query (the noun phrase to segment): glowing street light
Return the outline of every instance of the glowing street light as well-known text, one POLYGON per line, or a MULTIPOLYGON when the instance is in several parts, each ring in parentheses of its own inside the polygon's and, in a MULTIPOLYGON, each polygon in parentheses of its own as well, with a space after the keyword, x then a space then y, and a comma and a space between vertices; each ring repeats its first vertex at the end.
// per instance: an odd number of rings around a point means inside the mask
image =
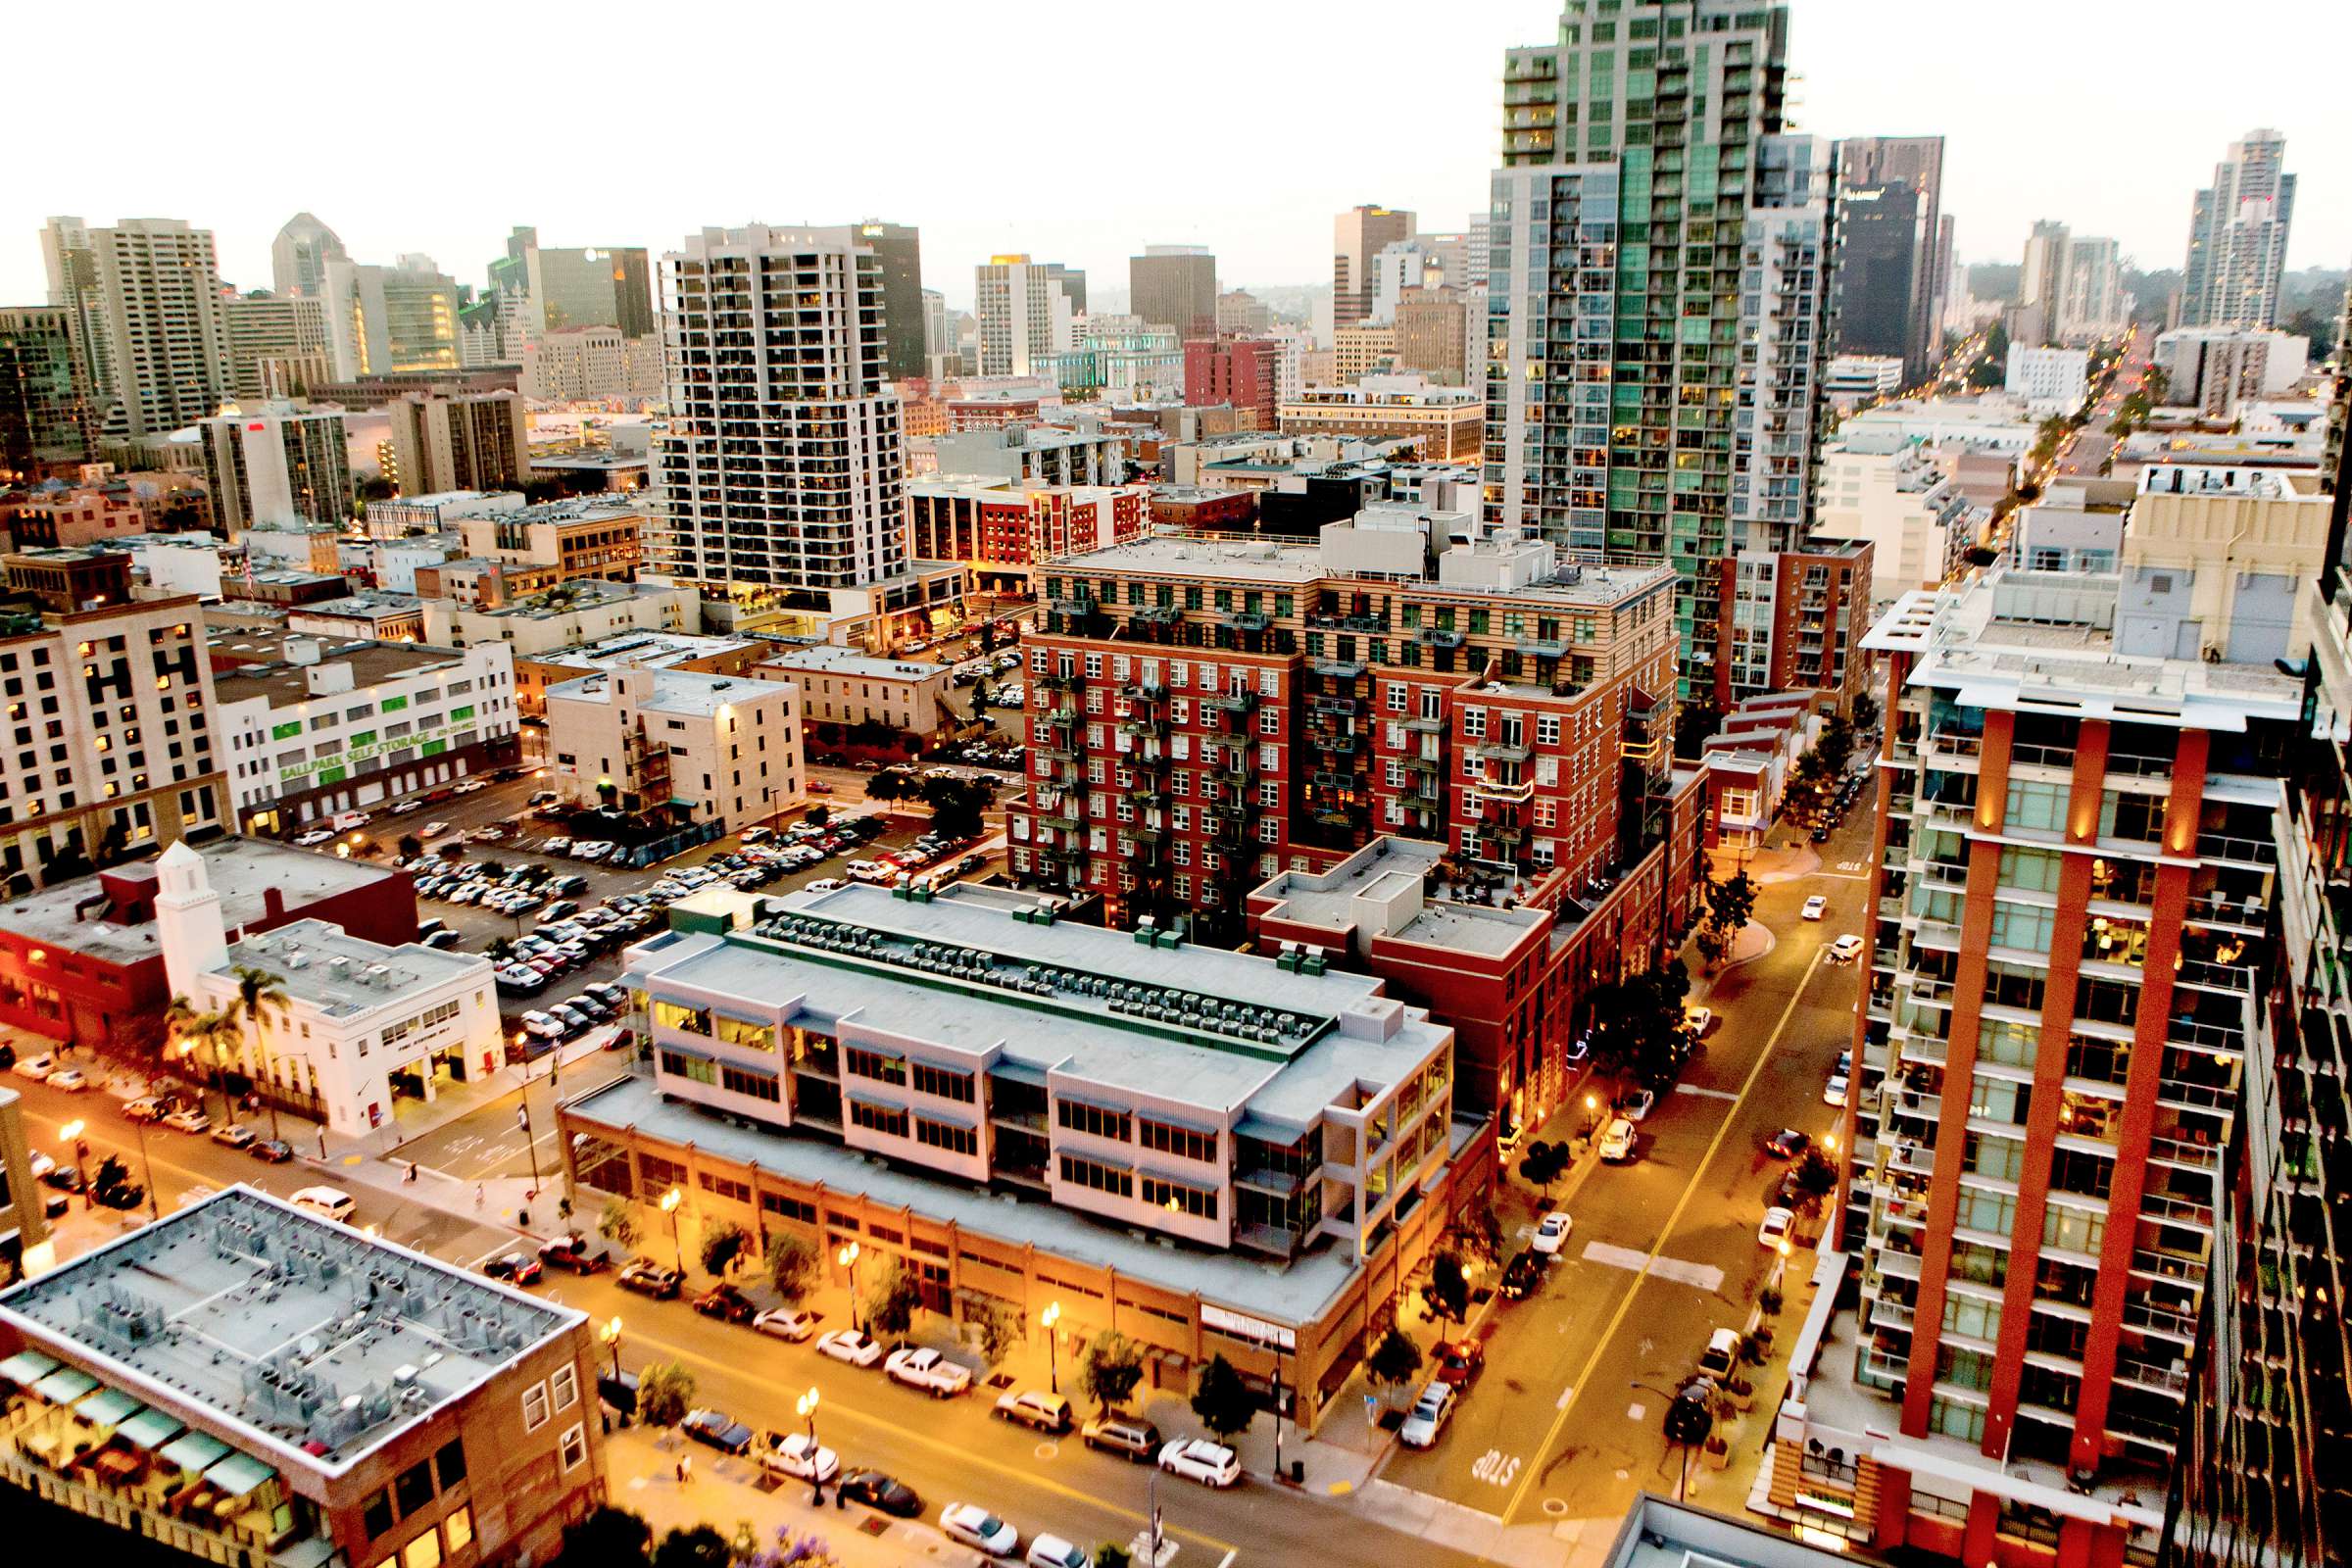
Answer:
POLYGON ((807 1421, 808 1442, 808 1454, 812 1491, 812 1504, 822 1504, 822 1479, 818 1461, 818 1448, 815 1414, 820 1398, 819 1390, 812 1386, 796 1400, 796 1412, 807 1421))
POLYGON ((669 1216, 673 1235, 673 1250, 676 1254, 676 1266, 680 1276, 684 1275, 682 1245, 679 1236, 677 1212, 682 1202, 683 1197, 681 1190, 673 1186, 659 1200, 659 1207, 669 1216))
POLYGON ((76 1182, 85 1209, 92 1207, 92 1200, 84 1171, 84 1161, 88 1147, 83 1135, 86 1129, 86 1121, 75 1119, 63 1124, 59 1133, 61 1142, 71 1145, 74 1151, 76 1182))
POLYGON ((1058 1394, 1057 1360, 1058 1325, 1061 1315, 1061 1306, 1056 1300, 1045 1307, 1040 1315, 1040 1323, 1048 1331, 1050 1355, 1050 1379, 1052 1392, 1058 1394))
POLYGON ((599 1338, 609 1348, 612 1360, 613 1376, 617 1382, 621 1374, 620 1361, 620 1346, 623 1324, 622 1318, 615 1314, 597 1330, 599 1338))
POLYGON ((858 1305, 856 1269, 860 1250, 858 1244, 853 1241, 843 1246, 837 1252, 837 1262, 849 1272, 849 1289, 854 1331, 861 1332, 861 1325, 858 1319, 858 1305))

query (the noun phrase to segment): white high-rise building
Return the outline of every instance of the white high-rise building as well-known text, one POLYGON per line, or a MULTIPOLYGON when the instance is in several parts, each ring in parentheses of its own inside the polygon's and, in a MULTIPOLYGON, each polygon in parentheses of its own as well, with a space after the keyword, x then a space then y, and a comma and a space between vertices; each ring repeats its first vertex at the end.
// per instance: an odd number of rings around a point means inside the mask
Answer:
POLYGON ((223 297, 221 311, 231 368, 231 391, 240 401, 300 396, 332 378, 332 349, 322 298, 279 293, 223 297))
POLYGON ((410 255, 394 267, 356 264, 343 259, 328 260, 325 270, 325 293, 334 370, 337 380, 401 372, 454 370, 461 368, 458 290, 455 280, 439 271, 426 257, 410 255))
POLYGON ((2122 285, 2120 246, 2116 240, 2104 237, 2070 236, 2065 268, 2052 333, 2062 345, 2083 345, 2120 334, 2130 322, 2130 301, 2122 285))
POLYGON ((77 218, 52 218, 42 236, 52 304, 67 308, 91 377, 99 420, 106 435, 127 438, 165 434, 213 415, 231 394, 232 379, 213 233, 177 220, 123 220, 111 228, 93 228, 77 218))
POLYGON ((2082 348, 2034 347, 2013 342, 2007 350, 2004 389, 2010 396, 2025 400, 2032 415, 2071 414, 2082 405, 2087 391, 2088 352, 2082 348))
POLYGON ((1754 203, 1744 220, 1739 315, 1738 419, 1732 435, 1728 543, 1734 551, 1790 551, 1801 541, 1820 453, 1824 384, 1833 342, 1837 240, 1832 188, 1832 143, 1812 135, 1775 134, 1758 141, 1754 203))
POLYGON ((1065 286, 1060 265, 1035 263, 1025 254, 999 255, 976 269, 976 313, 978 327, 979 372, 982 376, 1028 376, 1046 373, 1045 356, 1070 352, 1075 344, 1074 318, 1082 308, 1065 286))
POLYGON ((653 441, 654 480, 660 502, 652 548, 659 568, 687 582, 753 588, 845 589, 899 574, 906 568, 904 432, 900 399, 888 386, 880 260, 854 227, 789 228, 707 228, 662 260, 662 324, 669 421, 653 441))
POLYGON ((2233 325, 2265 327, 2276 325, 2296 183, 2295 176, 2283 172, 2284 137, 2275 130, 2260 127, 2231 145, 2226 158, 2216 169, 2212 186, 2199 190, 2194 201, 2181 296, 2181 326, 2233 325))
POLYGON ((274 238, 271 251, 273 287, 275 294, 318 298, 324 294, 326 263, 347 260, 349 255, 336 233, 307 210, 290 219, 274 238))

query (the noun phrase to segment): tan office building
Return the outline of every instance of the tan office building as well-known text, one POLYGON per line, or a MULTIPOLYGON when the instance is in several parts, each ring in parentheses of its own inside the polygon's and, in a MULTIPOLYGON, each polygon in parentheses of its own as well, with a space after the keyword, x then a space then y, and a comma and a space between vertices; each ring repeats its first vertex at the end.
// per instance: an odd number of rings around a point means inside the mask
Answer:
POLYGON ((806 799, 798 688, 786 682, 649 669, 624 669, 549 686, 545 694, 551 783, 570 801, 595 802, 608 798, 628 810, 659 811, 666 806, 681 822, 718 821, 729 832, 771 818, 806 799))

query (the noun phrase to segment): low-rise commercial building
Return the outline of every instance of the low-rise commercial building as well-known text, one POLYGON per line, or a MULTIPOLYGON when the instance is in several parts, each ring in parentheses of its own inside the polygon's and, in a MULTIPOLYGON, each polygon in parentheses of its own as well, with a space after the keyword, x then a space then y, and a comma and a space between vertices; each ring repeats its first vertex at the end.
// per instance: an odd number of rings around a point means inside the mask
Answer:
POLYGON ((1701 760, 1708 787, 1705 842, 1709 847, 1759 848, 1779 815, 1785 795, 1798 760, 1817 736, 1820 728, 1814 693, 1799 691, 1752 696, 1725 713, 1715 733, 1705 740, 1701 760))
POLYGON ((643 514, 629 506, 590 499, 573 499, 457 519, 465 554, 515 565, 551 566, 558 581, 592 578, 631 581, 644 559, 642 536, 643 514))
POLYGON ((515 664, 517 708, 524 717, 543 718, 546 687, 589 674, 628 668, 664 669, 718 675, 750 675, 760 661, 772 655, 776 644, 764 638, 698 635, 663 631, 617 633, 584 645, 516 656, 515 664))
POLYGON ((699 592, 690 586, 613 582, 582 577, 496 605, 484 601, 471 607, 449 599, 423 601, 420 612, 425 641, 463 648, 480 642, 505 642, 520 658, 593 643, 627 632, 698 632, 702 629, 699 592))
MULTIPOLYGON (((1919 438, 1888 427, 1865 428, 1857 420, 1823 451, 1812 539, 1867 543, 1872 555, 1869 610, 1876 613, 1910 588, 1940 585, 1955 572, 1977 540, 1976 508, 1919 438)), ((2005 468, 2005 459, 1985 460, 2005 468)))
POLYGON ((1414 442, 1422 459, 1441 462, 1475 461, 1483 450, 1484 393, 1474 388, 1435 385, 1419 374, 1368 375, 1353 385, 1333 387, 1309 386, 1279 408, 1279 428, 1286 435, 1328 434, 1373 441, 1404 440, 1414 442))
POLYGON ((1126 478, 1124 440, 1098 429, 1074 429, 1017 423, 933 437, 934 471, 945 475, 992 478, 1018 484, 1032 481, 1052 485, 1100 485, 1120 483, 1126 478))
POLYGON ((2007 561, 2027 570, 2100 575, 2118 571, 2125 533, 2136 489, 2131 480, 2053 476, 2036 501, 2012 513, 2007 561))
POLYGON ((1361 975, 1063 922, 1040 900, 969 883, 906 896, 858 886, 762 902, 746 929, 676 931, 629 951, 625 980, 646 999, 655 1069, 563 1107, 563 1142, 579 1187, 652 1203, 678 1190, 682 1221, 799 1236, 831 1259, 842 1242, 900 1260, 935 1311, 999 1310, 1030 1322, 1047 1299, 1061 1300, 1068 1334, 1112 1326, 1144 1348, 1152 1383, 1188 1387, 1194 1368, 1220 1353, 1312 1431, 1368 1350, 1375 1322, 1409 1272, 1485 1200, 1493 1182, 1492 1123, 1456 1115, 1452 1034, 1361 975))
POLYGON ((2081 348, 2034 346, 2013 341, 2007 352, 2004 390, 2011 397, 2023 401, 2034 417, 2071 414, 2082 407, 2088 392, 2088 352, 2081 348))
POLYGON ((191 1203, 46 1273, 0 1300, 0 1376, 10 1384, 11 1422, 0 1442, 0 1481, 123 1532, 124 1548, 224 1564, 385 1563, 465 1565, 552 1558, 564 1527, 604 1500, 602 1431, 594 1406, 598 1352, 586 1315, 305 1211, 241 1184, 191 1203))
POLYGON ((1027 592, 1037 564, 1067 553, 1104 547, 1139 536, 1150 526, 1148 485, 1011 485, 984 479, 925 477, 907 484, 910 549, 917 560, 960 563, 970 567, 979 585, 990 590, 1027 592))
MULTIPOLYGON (((171 996, 154 906, 161 884, 153 858, 114 866, 0 903, 0 1023, 91 1051, 125 1047, 160 1054, 162 1014, 171 996)), ((306 918, 329 921, 363 937, 389 945, 412 941, 416 931, 416 904, 409 877, 359 860, 314 855, 267 840, 230 837, 212 840, 197 850, 232 939, 306 918)))
POLYGON ((426 640, 426 604, 412 594, 370 591, 300 606, 288 611, 287 629, 339 641, 415 642, 426 640))
POLYGON ((665 669, 628 668, 551 685, 545 691, 550 784, 571 801, 593 803, 609 800, 631 811, 666 813, 683 822, 718 822, 726 832, 769 819, 807 799, 798 690, 790 682, 708 675, 665 669))
POLYGON ((829 751, 850 743, 847 731, 859 726, 881 725, 900 733, 916 745, 926 747, 943 726, 960 721, 945 702, 951 671, 948 665, 872 658, 850 648, 819 644, 776 653, 773 644, 758 670, 761 677, 792 682, 801 692, 801 712, 818 746, 829 751))
POLYGON ((455 490, 446 492, 417 494, 367 503, 362 526, 372 538, 397 538, 412 532, 437 532, 467 517, 492 516, 524 508, 527 500, 520 491, 455 490))
POLYGON ((298 633, 223 627, 210 633, 218 716, 237 822, 248 833, 275 833, 510 765, 518 760, 518 712, 512 651, 498 643, 459 650, 413 642, 334 641, 298 633))
POLYGON ((1832 357, 1824 377, 1824 393, 1835 410, 1842 416, 1865 404, 1875 404, 1901 391, 1905 364, 1900 356, 1843 355, 1832 357))

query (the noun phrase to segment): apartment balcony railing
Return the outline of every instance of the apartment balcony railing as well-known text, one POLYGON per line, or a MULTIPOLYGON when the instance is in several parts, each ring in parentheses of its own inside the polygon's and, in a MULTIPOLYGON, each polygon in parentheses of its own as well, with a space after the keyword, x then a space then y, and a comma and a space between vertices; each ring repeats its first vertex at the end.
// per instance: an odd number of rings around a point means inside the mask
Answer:
POLYGON ((2197 853, 2203 858, 2267 866, 2275 865, 2277 861, 2277 847, 2275 841, 2240 837, 2218 833, 2199 833, 2196 842, 2197 853))

